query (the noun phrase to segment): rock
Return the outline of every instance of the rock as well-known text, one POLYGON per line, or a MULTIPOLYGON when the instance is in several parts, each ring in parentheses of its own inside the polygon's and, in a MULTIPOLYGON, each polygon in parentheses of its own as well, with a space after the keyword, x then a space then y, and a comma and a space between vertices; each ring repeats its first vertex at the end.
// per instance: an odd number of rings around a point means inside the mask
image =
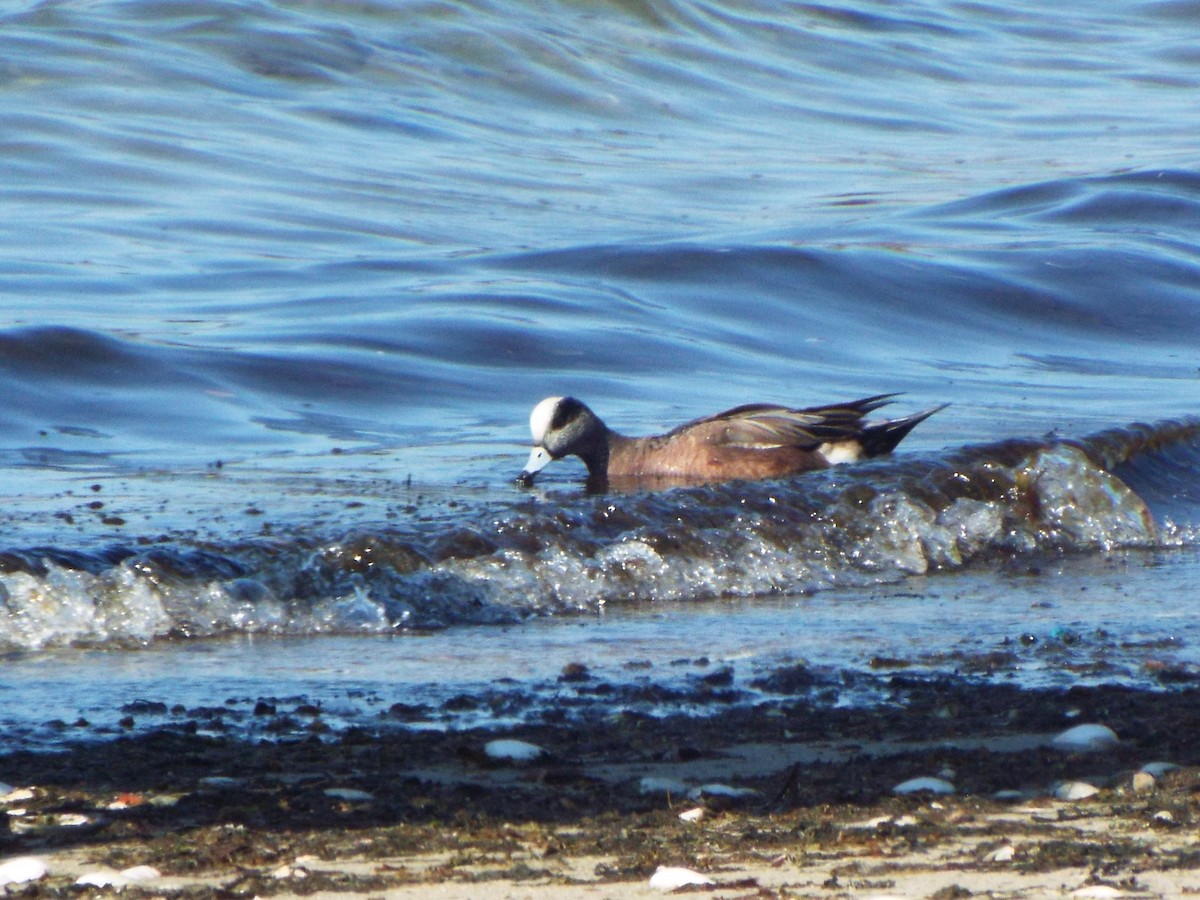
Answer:
POLYGON ((1115 732, 1103 724, 1082 724, 1066 730, 1051 740, 1050 745, 1055 749, 1066 752, 1087 753, 1099 752, 1109 750, 1117 746, 1119 739, 1115 732))
POLYGON ((1053 790, 1053 796, 1058 800, 1073 801, 1085 799, 1099 793, 1100 788, 1087 782, 1079 781, 1060 782, 1053 790))
POLYGON ((48 871, 45 862, 37 857, 24 856, 9 859, 0 864, 0 886, 25 883, 38 880, 44 877, 48 871))
POLYGON ((532 743, 514 739, 495 739, 484 745, 484 752, 490 759, 514 762, 530 762, 545 755, 544 749, 532 743))
POLYGON ((993 851, 986 856, 986 860, 990 862, 1009 862, 1015 857, 1015 848, 1010 844, 1006 844, 993 851))
POLYGON ((1140 793, 1144 793, 1153 789, 1156 784, 1156 778, 1151 774, 1144 771, 1139 771, 1134 773, 1131 779, 1131 786, 1134 791, 1140 793))
POLYGON ((924 792, 943 795, 954 794, 956 789, 953 784, 943 779, 934 777, 918 777, 903 782, 892 789, 893 794, 907 794, 924 792))
POLYGON ((29 788, 14 788, 8 785, 1 786, 7 789, 0 798, 0 804, 8 805, 29 800, 35 798, 35 792, 29 788))
POLYGON ((161 877, 161 872, 152 866, 146 865, 139 865, 122 870, 119 874, 130 882, 143 882, 153 880, 161 877))
POLYGON ((161 873, 156 869, 147 865, 142 865, 128 868, 119 872, 108 870, 99 870, 81 875, 76 879, 75 884, 82 886, 105 887, 113 887, 119 890, 131 884, 148 882, 161 877, 161 873))
POLYGON ((681 867, 659 866, 648 882, 651 888, 666 891, 671 891, 681 887, 692 885, 710 885, 715 883, 712 879, 696 871, 681 867))
POLYGON ((74 881, 75 885, 103 888, 108 887, 123 887, 124 885, 117 872, 110 870, 98 870, 82 874, 74 881))
POLYGON ((706 810, 702 807, 696 807, 679 813, 678 818, 683 821, 688 822, 697 822, 702 821, 706 814, 706 810))

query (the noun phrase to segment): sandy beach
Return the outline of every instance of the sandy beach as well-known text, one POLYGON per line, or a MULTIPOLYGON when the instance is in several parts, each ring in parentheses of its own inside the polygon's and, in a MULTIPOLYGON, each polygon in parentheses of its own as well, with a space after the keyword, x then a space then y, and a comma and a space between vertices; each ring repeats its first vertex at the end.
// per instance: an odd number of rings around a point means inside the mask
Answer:
POLYGON ((1199 696, 1187 685, 1151 691, 1109 687, 1044 692, 950 678, 892 677, 889 700, 872 709, 824 708, 792 697, 805 670, 782 669, 774 698, 751 707, 729 707, 718 683, 696 690, 694 715, 658 718, 624 712, 606 702, 602 684, 587 720, 452 733, 413 731, 396 722, 335 732, 312 707, 259 711, 306 726, 305 738, 263 742, 211 734, 214 711, 190 710, 175 726, 140 732, 131 714, 128 736, 67 743, 61 751, 15 752, 0 757, 0 777, 11 786, 3 857, 40 859, 48 874, 7 890, 18 897, 71 896, 116 888, 75 886, 76 878, 142 867, 122 885, 123 896, 197 898, 322 896, 551 898, 660 896, 650 880, 662 866, 687 869, 711 882, 678 889, 719 897, 1177 897, 1200 892, 1199 696), (1049 745, 1064 728, 1081 723, 1105 724, 1120 740, 1088 753, 1049 745), (916 777, 955 793, 894 793, 896 786, 916 777), (514 751, 536 755, 527 761, 503 758, 514 751))

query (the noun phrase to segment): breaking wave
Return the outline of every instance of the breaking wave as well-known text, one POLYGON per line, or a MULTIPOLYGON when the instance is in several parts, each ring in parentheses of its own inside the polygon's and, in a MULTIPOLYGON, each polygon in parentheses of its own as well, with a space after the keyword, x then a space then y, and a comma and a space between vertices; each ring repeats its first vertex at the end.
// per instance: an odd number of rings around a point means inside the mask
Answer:
POLYGON ((1200 419, 1114 429, 1079 440, 1020 440, 969 447, 934 457, 899 458, 774 481, 729 483, 656 492, 600 495, 541 493, 453 518, 360 527, 346 534, 268 537, 222 546, 114 546, 95 553, 56 547, 12 548, 0 554, 0 646, 29 649, 68 643, 133 645, 158 638, 203 637, 226 633, 381 633, 473 623, 514 623, 530 616, 596 612, 615 604, 655 603, 810 592, 842 585, 877 583, 1022 554, 1099 552, 1132 547, 1158 548, 1192 542, 1194 514, 1200 507, 1200 419))

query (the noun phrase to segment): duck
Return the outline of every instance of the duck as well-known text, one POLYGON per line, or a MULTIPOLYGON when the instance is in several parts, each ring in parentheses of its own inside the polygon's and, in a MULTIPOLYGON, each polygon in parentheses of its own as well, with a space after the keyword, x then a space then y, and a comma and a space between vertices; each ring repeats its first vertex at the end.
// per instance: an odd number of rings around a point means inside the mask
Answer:
POLYGON ((729 480, 754 480, 792 475, 890 454, 913 428, 949 404, 900 418, 868 423, 864 417, 891 402, 899 393, 887 393, 843 403, 802 408, 760 403, 747 404, 687 422, 659 436, 629 437, 612 430, 585 404, 572 396, 550 396, 535 405, 529 419, 534 446, 524 468, 517 477, 517 483, 528 488, 548 463, 574 454, 587 466, 589 489, 604 490, 615 484, 634 487, 654 483, 701 483, 729 480))

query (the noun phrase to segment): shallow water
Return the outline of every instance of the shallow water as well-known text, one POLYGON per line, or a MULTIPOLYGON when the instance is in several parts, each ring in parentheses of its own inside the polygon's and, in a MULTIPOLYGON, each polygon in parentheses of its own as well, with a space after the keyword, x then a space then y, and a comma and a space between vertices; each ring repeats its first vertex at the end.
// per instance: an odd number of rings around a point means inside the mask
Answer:
POLYGON ((323 727, 464 729, 629 711, 656 716, 692 710, 698 692, 708 710, 759 701, 772 673, 806 667, 817 703, 843 705, 880 701, 893 674, 921 677, 948 674, 1042 687, 1113 683, 1157 690, 1200 677, 1200 634, 1181 594, 1196 582, 1200 559, 1194 548, 1051 559, 910 579, 902 585, 750 601, 616 609, 586 618, 543 620, 509 628, 471 626, 391 637, 239 638, 156 644, 135 653, 83 648, 12 654, 5 659, 6 683, 0 694, 0 722, 10 746, 36 746, 122 734, 134 729, 196 727, 210 734, 285 738, 309 735, 318 716, 323 727), (714 708, 705 678, 729 696, 714 708), (561 676, 582 667, 589 676, 581 682, 561 676))
MULTIPOLYGON (((1200 415, 1200 175, 1196 170, 1197 8, 1190 2, 1088 4, 1067 14, 1035 4, 812 5, 632 3, 132 2, 61 2, 24 2, 0 15, 0 194, 10 226, 0 237, 0 582, 5 590, 1 645, 69 661, 70 678, 91 679, 88 657, 56 656, 81 640, 167 673, 195 646, 182 639, 227 634, 317 634, 316 647, 334 647, 335 636, 448 626, 447 642, 487 622, 503 668, 537 617, 610 611, 632 635, 643 603, 688 639, 712 616, 720 632, 834 627, 854 592, 917 577, 924 592, 962 583, 964 609, 1002 604, 1000 560, 1136 551, 1164 554, 1127 577, 1186 612, 1196 583, 1191 558, 1200 494, 1195 438, 1166 428, 1144 448, 1136 430, 1115 433, 1123 460, 1083 459, 1059 440, 1200 415), (557 463, 532 495, 510 484, 526 453, 528 409, 545 394, 576 393, 620 430, 641 434, 748 400, 817 403, 898 390, 897 414, 951 402, 907 439, 896 460, 787 485, 681 490, 659 498, 580 496, 578 462, 557 463)), ((922 647, 984 640, 984 616, 893 623, 922 647)), ((232 642, 206 652, 311 658, 308 642, 232 642)), ((1053 563, 1038 562, 1042 592, 1067 590, 1053 563)), ((429 663, 432 682, 458 663, 429 663)), ((215 672, 196 683, 220 695, 215 672)))

